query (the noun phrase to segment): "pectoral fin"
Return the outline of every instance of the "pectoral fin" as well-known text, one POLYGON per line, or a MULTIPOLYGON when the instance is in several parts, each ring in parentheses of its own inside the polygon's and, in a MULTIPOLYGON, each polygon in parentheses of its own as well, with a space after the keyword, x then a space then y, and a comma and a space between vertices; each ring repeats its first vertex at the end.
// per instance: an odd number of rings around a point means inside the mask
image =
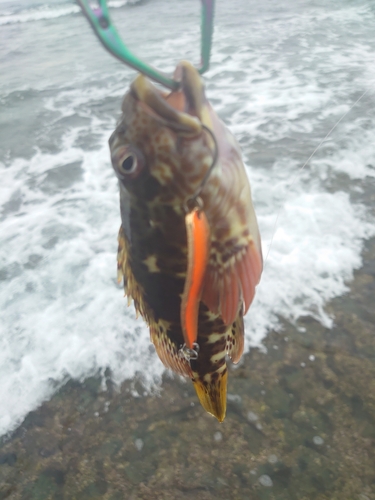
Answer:
POLYGON ((236 253, 225 266, 216 264, 211 259, 207 267, 202 295, 202 300, 212 312, 221 314, 224 323, 228 325, 234 322, 239 312, 241 303, 243 303, 244 315, 247 311, 255 295, 255 287, 259 282, 262 271, 262 256, 257 246, 253 240, 250 240, 247 246, 240 249, 236 253))

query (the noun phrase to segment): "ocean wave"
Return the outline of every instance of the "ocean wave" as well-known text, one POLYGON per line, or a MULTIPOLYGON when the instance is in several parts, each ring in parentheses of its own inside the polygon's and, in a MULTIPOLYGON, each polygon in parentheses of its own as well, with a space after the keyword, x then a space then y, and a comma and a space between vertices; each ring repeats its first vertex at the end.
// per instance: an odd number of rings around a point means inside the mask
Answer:
MULTIPOLYGON (((21 23, 25 23, 64 17, 75 14, 80 13, 81 8, 77 5, 69 4, 68 5, 52 8, 53 7, 44 5, 37 8, 36 7, 23 10, 16 12, 7 12, 0 16, 0 25, 16 24, 21 23)), ((132 5, 137 3, 141 0, 113 0, 108 2, 108 6, 113 9, 120 8, 126 5, 132 5)))

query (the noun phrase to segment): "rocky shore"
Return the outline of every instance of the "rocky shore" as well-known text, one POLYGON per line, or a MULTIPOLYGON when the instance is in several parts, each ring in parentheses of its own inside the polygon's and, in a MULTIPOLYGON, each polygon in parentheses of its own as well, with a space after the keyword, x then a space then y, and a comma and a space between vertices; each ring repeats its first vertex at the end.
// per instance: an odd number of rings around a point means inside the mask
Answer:
POLYGON ((229 380, 228 410, 225 422, 221 424, 205 413, 199 404, 191 384, 166 374, 159 394, 135 397, 134 393, 143 391, 139 381, 126 382, 119 390, 113 387, 108 372, 105 391, 99 378, 89 378, 82 384, 71 380, 49 401, 30 414, 12 436, 0 441, 0 499, 17 500, 77 499, 132 500, 208 500, 212 499, 235 500, 375 500, 375 240, 370 240, 363 255, 364 264, 350 284, 350 292, 330 303, 326 310, 336 318, 334 328, 326 329, 309 317, 295 325, 284 323, 282 331, 269 334, 264 343, 265 350, 252 349, 239 366, 231 369, 229 380))

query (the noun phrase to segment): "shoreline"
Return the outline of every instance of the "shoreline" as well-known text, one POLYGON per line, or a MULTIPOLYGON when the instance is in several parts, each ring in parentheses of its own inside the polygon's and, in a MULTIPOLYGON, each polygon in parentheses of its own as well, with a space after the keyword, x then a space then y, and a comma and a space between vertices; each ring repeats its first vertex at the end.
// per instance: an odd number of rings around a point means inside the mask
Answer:
POLYGON ((219 424, 199 406, 192 383, 164 374, 160 395, 132 397, 132 387, 142 390, 138 380, 125 382, 118 392, 107 378, 107 391, 102 391, 100 378, 92 377, 80 383, 71 380, 38 409, 30 413, 10 438, 0 440, 0 500, 87 499, 92 498, 141 500, 220 499, 335 500, 375 500, 375 238, 366 242, 362 268, 354 273, 349 292, 327 304, 326 311, 334 316, 334 326, 330 331, 310 317, 302 318, 294 326, 283 321, 281 333, 271 332, 263 342, 266 352, 253 348, 236 367, 231 366, 228 381, 228 410, 224 424, 219 424))

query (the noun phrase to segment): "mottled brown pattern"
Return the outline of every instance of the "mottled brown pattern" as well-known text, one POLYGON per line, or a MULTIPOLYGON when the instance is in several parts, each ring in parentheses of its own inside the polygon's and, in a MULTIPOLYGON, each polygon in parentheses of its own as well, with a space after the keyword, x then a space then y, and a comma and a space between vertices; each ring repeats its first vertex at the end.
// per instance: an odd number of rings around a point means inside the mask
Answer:
POLYGON ((176 372, 192 378, 203 406, 221 421, 225 414, 226 372, 225 355, 227 351, 235 362, 239 361, 243 348, 242 300, 248 306, 260 273, 261 252, 259 245, 257 249, 260 256, 255 267, 253 283, 247 284, 247 276, 242 276, 238 266, 242 265, 244 273, 250 276, 251 258, 248 248, 252 241, 260 242, 248 182, 236 141, 215 114, 204 96, 200 78, 192 67, 185 63, 179 68, 189 76, 182 84, 182 90, 177 92, 179 105, 184 102, 188 113, 171 108, 167 102, 175 99, 159 93, 142 77, 138 77, 122 104, 122 117, 110 140, 112 163, 119 178, 122 225, 119 233, 118 276, 123 276, 126 293, 134 299, 135 306, 150 325, 151 339, 162 362, 176 372), (211 136, 201 125, 210 128, 218 144, 218 159, 200 195, 210 228, 210 253, 206 276, 204 302, 200 303, 198 321, 198 358, 189 361, 182 356, 180 350, 184 343, 180 320, 181 297, 184 289, 187 265, 187 240, 185 222, 185 209, 187 202, 198 189, 214 158, 215 144, 211 136), (130 154, 133 159, 134 171, 129 172, 122 170, 122 163, 130 154), (189 87, 194 80, 197 89, 189 87), (195 106, 193 96, 199 96, 195 106))

